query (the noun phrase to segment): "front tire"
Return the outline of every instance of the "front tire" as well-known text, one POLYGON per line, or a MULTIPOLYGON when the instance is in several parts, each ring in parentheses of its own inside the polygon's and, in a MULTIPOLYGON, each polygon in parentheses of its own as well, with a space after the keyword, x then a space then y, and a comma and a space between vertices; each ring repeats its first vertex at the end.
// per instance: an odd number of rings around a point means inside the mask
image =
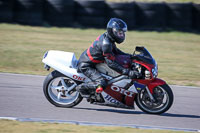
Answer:
POLYGON ((161 114, 165 112, 172 106, 174 97, 171 88, 166 84, 164 85, 158 86, 153 89, 153 94, 152 94, 155 99, 155 102, 152 102, 150 99, 148 94, 145 89, 140 92, 137 96, 136 99, 136 103, 139 108, 143 111, 150 114, 161 114))
POLYGON ((82 101, 83 98, 81 97, 80 93, 76 91, 76 85, 77 85, 75 81, 69 78, 57 71, 53 71, 48 75, 44 81, 43 86, 43 91, 45 95, 45 96, 49 102, 58 107, 60 107, 69 108, 74 106, 78 104, 82 101))

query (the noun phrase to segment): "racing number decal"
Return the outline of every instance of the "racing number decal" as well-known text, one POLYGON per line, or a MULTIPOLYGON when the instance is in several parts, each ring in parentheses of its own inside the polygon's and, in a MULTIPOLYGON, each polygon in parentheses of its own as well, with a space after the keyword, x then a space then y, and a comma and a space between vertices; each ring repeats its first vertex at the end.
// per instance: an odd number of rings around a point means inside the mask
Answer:
POLYGON ((76 75, 73 75, 73 77, 75 80, 84 81, 86 79, 84 77, 80 77, 76 75))
POLYGON ((134 92, 129 91, 124 89, 117 86, 111 86, 111 88, 112 90, 120 93, 126 95, 124 96, 132 97, 134 93, 134 92))

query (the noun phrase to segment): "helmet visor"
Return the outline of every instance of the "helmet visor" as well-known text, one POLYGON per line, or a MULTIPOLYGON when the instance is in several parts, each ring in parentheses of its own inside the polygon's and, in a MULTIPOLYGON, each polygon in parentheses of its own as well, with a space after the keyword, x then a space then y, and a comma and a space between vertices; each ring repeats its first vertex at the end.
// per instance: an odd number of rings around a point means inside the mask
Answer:
POLYGON ((125 38, 125 34, 126 30, 113 28, 113 33, 117 38, 122 39, 124 40, 125 38))

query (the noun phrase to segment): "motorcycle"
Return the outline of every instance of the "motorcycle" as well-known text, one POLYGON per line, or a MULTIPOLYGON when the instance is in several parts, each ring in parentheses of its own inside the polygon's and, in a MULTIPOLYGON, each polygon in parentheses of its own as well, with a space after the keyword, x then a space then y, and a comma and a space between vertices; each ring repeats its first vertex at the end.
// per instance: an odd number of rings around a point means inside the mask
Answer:
POLYGON ((119 108, 134 109, 134 103, 143 111, 150 114, 161 114, 165 112, 172 106, 174 97, 172 90, 164 80, 157 78, 158 72, 158 67, 156 61, 145 47, 141 47, 137 46, 131 58, 125 55, 116 55, 116 61, 124 67, 136 70, 141 74, 135 79, 131 79, 125 75, 121 75, 117 72, 107 66, 106 63, 101 63, 96 65, 96 69, 105 77, 108 82, 108 86, 101 93, 97 93, 89 90, 87 98, 78 91, 77 86, 83 83, 87 83, 91 81, 91 80, 81 73, 78 73, 77 70, 78 61, 76 58, 74 53, 54 50, 50 50, 45 53, 42 61, 45 65, 45 69, 49 70, 51 68, 55 69, 45 78, 43 85, 43 91, 48 101, 52 104, 58 107, 64 107, 69 108, 75 106, 81 102, 83 98, 86 98, 89 103, 94 104, 115 107, 119 108))

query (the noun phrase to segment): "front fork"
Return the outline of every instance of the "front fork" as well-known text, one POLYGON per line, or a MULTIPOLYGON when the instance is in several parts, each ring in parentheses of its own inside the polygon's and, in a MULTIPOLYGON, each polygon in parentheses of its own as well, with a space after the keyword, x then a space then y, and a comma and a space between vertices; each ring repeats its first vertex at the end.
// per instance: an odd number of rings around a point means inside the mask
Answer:
MULTIPOLYGON (((158 78, 155 78, 153 81, 145 85, 147 86, 145 88, 152 102, 155 102, 155 99, 152 94, 153 94, 153 89, 158 86, 160 86, 165 84, 167 83, 163 80, 158 78)), ((138 81, 141 83, 143 82, 138 81)))
POLYGON ((151 101, 154 102, 155 102, 155 99, 147 86, 145 88, 149 96, 151 101))

